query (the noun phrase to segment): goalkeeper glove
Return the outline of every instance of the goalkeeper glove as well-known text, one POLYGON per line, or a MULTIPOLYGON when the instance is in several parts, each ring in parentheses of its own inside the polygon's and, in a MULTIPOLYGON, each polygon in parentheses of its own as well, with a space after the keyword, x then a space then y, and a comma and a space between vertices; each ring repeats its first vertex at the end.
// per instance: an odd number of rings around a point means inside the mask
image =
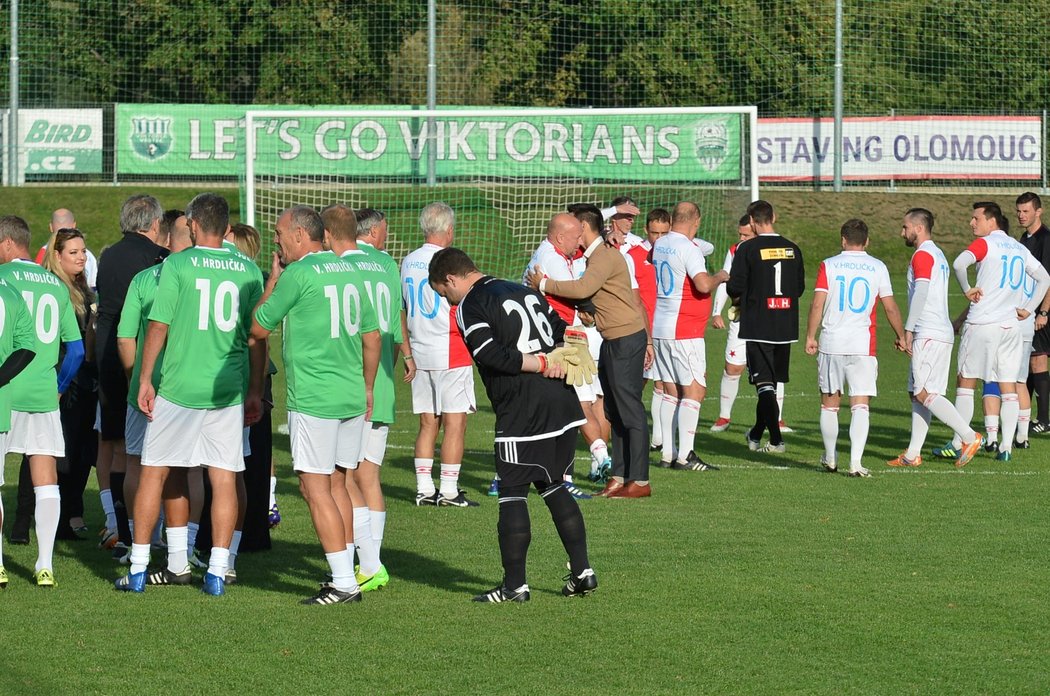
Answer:
POLYGON ((566 381, 568 381, 568 377, 574 370, 578 370, 579 365, 579 361, 576 350, 570 347, 564 346, 555 349, 546 354, 540 354, 542 367, 541 372, 546 372, 549 367, 558 366, 562 368, 566 376, 566 381))
POLYGON ((730 305, 727 311, 727 317, 731 322, 739 320, 739 307, 735 305, 730 305))
POLYGON ((578 365, 569 379, 568 375, 566 381, 576 386, 593 383, 594 379, 597 374, 597 368, 591 355, 586 334, 582 327, 573 327, 566 330, 564 334, 565 346, 575 349, 578 357, 578 365))

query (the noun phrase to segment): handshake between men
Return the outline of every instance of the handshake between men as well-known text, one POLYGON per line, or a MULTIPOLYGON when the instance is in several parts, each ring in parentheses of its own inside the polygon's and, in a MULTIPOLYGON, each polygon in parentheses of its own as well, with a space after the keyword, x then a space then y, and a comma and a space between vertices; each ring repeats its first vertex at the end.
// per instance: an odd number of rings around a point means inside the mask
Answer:
POLYGON ((597 374, 597 368, 591 355, 586 335, 581 327, 573 327, 565 331, 563 346, 556 348, 545 356, 545 367, 542 371, 547 377, 564 377, 566 383, 576 386, 592 383, 597 374))

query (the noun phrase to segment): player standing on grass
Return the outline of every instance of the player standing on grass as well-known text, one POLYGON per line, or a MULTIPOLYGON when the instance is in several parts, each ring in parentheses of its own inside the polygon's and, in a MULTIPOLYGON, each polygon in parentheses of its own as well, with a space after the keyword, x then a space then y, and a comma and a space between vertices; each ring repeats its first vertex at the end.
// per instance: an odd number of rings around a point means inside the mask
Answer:
POLYGON ((436 253, 430 264, 430 282, 436 291, 460 310, 456 318, 482 378, 496 415, 495 436, 496 467, 500 477, 498 535, 504 574, 503 583, 473 599, 478 602, 525 602, 531 598, 525 575, 527 553, 531 538, 530 520, 526 501, 530 484, 535 486, 549 509, 569 559, 570 573, 562 590, 564 596, 586 595, 597 588, 597 580, 588 560, 584 519, 575 500, 561 481, 573 462, 578 427, 585 422, 576 394, 563 380, 566 355, 576 356, 576 348, 556 348, 567 328, 565 322, 536 292, 521 285, 483 275, 463 251, 451 247, 436 253))
MULTIPOLYGON (((1050 431, 1050 373, 1048 367, 1047 355, 1050 351, 1050 328, 1045 326, 1036 332, 1032 342, 1030 361, 1030 381, 1032 389, 1031 397, 1038 399, 1037 419, 1031 423, 1031 432, 1038 434, 1050 431)), ((1042 210, 1040 197, 1033 192, 1025 192, 1016 199, 1015 210, 1018 222, 1022 228, 1020 241, 1042 264, 1046 270, 1050 273, 1050 229, 1041 220, 1042 210)))
MULTIPOLYGON (((977 379, 999 383, 1001 398, 1001 448, 995 459, 1002 461, 1010 460, 1020 406, 1015 381, 1023 344, 1020 322, 1033 313, 1043 300, 1050 285, 1050 276, 1039 261, 1019 242, 1006 234, 1007 222, 998 205, 991 202, 976 202, 969 225, 976 239, 952 263, 955 275, 970 304, 961 336, 958 358, 958 380, 956 408, 968 423, 973 413, 973 392, 977 379), (1032 297, 1027 299, 1023 288, 1027 274, 1037 282, 1032 297), (970 287, 967 270, 977 263, 976 286, 970 287)), ((963 443, 954 442, 938 451, 951 455, 963 443)), ((1034 327, 1037 331, 1046 325, 1046 316, 1039 316, 1034 327)))
POLYGON ((325 246, 354 266, 376 315, 381 343, 379 361, 374 381, 372 410, 364 425, 359 461, 346 469, 345 483, 353 509, 354 546, 360 560, 356 578, 363 592, 379 589, 389 583, 389 574, 380 559, 380 548, 385 526, 385 505, 379 479, 390 425, 394 419, 394 379, 396 359, 402 342, 400 315, 402 304, 399 270, 395 261, 379 248, 386 243, 386 221, 382 212, 372 209, 363 209, 356 212, 341 203, 324 208, 321 214, 325 232, 325 246))
POLYGON ((326 605, 361 601, 361 592, 353 571, 353 511, 343 475, 335 474, 357 465, 372 398, 372 391, 380 355, 379 325, 368 295, 359 288, 361 279, 351 263, 322 248, 326 228, 317 212, 307 206, 295 206, 281 214, 276 226, 275 241, 277 249, 264 295, 256 312, 251 334, 260 341, 285 320, 283 351, 288 378, 288 414, 293 466, 332 574, 332 582, 323 583, 318 593, 301 603, 310 605, 326 605))
POLYGON ((776 399, 776 383, 789 381, 790 348, 798 338, 798 301, 805 289, 805 277, 802 253, 797 245, 776 233, 773 228, 776 218, 772 205, 760 199, 748 205, 747 213, 756 237, 737 247, 726 291, 739 307, 740 317, 739 336, 747 342, 746 349, 749 380, 757 389, 756 424, 744 436, 751 451, 784 452, 785 448, 779 425, 779 410, 776 399), (766 445, 760 444, 761 437, 767 428, 771 437, 766 445))
POLYGON ((224 595, 232 538, 238 515, 236 473, 244 470, 242 426, 257 421, 261 414, 262 377, 266 364, 266 343, 249 341, 251 313, 262 292, 262 276, 257 266, 237 251, 222 244, 229 227, 229 207, 224 197, 202 192, 191 201, 184 213, 197 246, 170 257, 165 263, 150 313, 139 373, 138 406, 149 420, 144 437, 141 480, 135 502, 136 527, 129 574, 114 583, 118 590, 141 592, 145 589, 151 532, 156 524, 163 497, 167 522, 168 570, 174 573, 188 572, 188 532, 189 506, 185 491, 165 488, 171 467, 207 467, 212 489, 212 545, 203 590, 210 595, 224 595), (164 352, 159 390, 153 388, 152 377, 162 348, 164 352))
POLYGON ((820 425, 825 451, 820 460, 826 471, 837 471, 835 447, 839 429, 838 410, 844 389, 848 384, 851 413, 849 436, 851 445, 849 476, 868 477, 871 473, 861 464, 869 432, 869 402, 877 393, 878 362, 876 356, 876 331, 875 316, 877 304, 881 301, 887 318, 897 337, 897 346, 904 342, 904 333, 900 312, 894 299, 888 271, 884 263, 867 254, 868 227, 861 219, 850 219, 841 228, 842 253, 822 261, 818 270, 809 317, 805 350, 810 355, 817 355, 818 384, 821 394, 820 425), (820 328, 819 344, 815 336, 820 328))
POLYGON ((401 276, 405 327, 411 350, 404 360, 413 362, 416 371, 411 381, 413 410, 421 418, 415 446, 414 463, 417 482, 416 505, 471 507, 478 504, 466 498, 458 485, 463 456, 467 417, 476 407, 471 360, 455 322, 455 310, 428 285, 428 264, 435 253, 453 243, 455 218, 453 209, 443 202, 433 202, 422 210, 419 220, 424 237, 423 246, 408 254, 401 263, 401 276), (441 428, 445 431, 441 446, 440 490, 435 489, 432 477, 436 439, 441 428))
POLYGON ((704 257, 699 246, 693 242, 700 227, 700 210, 693 202, 681 202, 675 206, 669 232, 656 241, 652 253, 652 262, 656 269, 658 291, 652 332, 658 373, 664 378, 665 400, 676 399, 678 441, 677 446, 678 456, 672 463, 673 437, 664 438, 661 463, 676 469, 702 471, 716 468, 703 461, 694 451, 695 432, 699 419, 700 408, 706 394, 706 353, 704 335, 711 310, 711 293, 730 276, 723 270, 708 275, 704 257))
POLYGON ((0 279, 22 296, 35 328, 35 357, 11 382, 11 426, 6 450, 28 456, 34 492, 38 553, 34 577, 38 586, 52 587, 56 584, 53 569, 53 549, 60 516, 60 495, 57 480, 56 457, 64 457, 64 442, 59 413, 59 395, 65 392, 83 360, 84 348, 68 289, 59 278, 36 265, 29 257, 30 231, 25 221, 15 216, 4 216, 0 221, 0 279), (65 351, 56 379, 60 341, 65 351))

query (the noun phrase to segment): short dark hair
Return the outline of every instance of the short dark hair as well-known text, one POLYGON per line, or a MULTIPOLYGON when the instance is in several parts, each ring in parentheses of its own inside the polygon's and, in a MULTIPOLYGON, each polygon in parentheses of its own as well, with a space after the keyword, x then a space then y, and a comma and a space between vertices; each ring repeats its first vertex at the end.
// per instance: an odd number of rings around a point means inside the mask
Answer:
POLYGON ((847 221, 842 225, 840 233, 842 238, 851 246, 864 246, 868 240, 869 234, 868 226, 863 220, 854 218, 847 221))
POLYGON ((615 207, 626 204, 629 204, 637 206, 636 202, 631 198, 627 196, 618 196, 612 200, 611 205, 613 207, 615 207))
POLYGON ((346 241, 355 239, 358 235, 358 225, 356 215, 352 208, 344 204, 333 204, 324 208, 320 214, 323 226, 335 239, 346 241))
POLYGON ((13 215, 7 215, 0 218, 0 241, 7 239, 11 239, 16 246, 27 251, 31 240, 31 236, 28 224, 23 218, 13 215))
POLYGON ((753 202, 747 207, 747 213, 751 221, 757 224, 773 224, 774 212, 773 206, 769 202, 760 199, 753 202))
POLYGON ((650 210, 647 216, 645 225, 647 226, 651 223, 656 222, 670 224, 671 218, 670 214, 665 208, 655 208, 650 210))
POLYGON ((428 280, 432 284, 445 282, 448 276, 454 276, 463 277, 470 273, 478 271, 476 265, 464 251, 455 247, 448 247, 437 252, 431 259, 429 266, 428 280))
POLYGON ((751 220, 750 216, 746 213, 740 217, 738 221, 738 227, 750 226, 751 220))
POLYGON ((973 210, 983 209, 985 219, 994 219, 998 228, 1004 231, 1008 230, 1009 224, 999 205, 994 202, 980 201, 973 204, 973 210))
POLYGON ((923 208, 912 208, 905 212, 905 217, 911 219, 913 223, 917 223, 923 226, 926 230, 928 234, 932 235, 935 221, 935 217, 933 213, 927 209, 923 208))
POLYGON ((195 222, 204 233, 221 236, 225 234, 229 225, 229 205, 225 198, 217 194, 206 192, 195 196, 187 206, 185 213, 187 220, 195 222))
POLYGON ((290 219, 293 226, 302 227, 306 232, 311 242, 324 242, 324 235, 325 225, 320 214, 312 207, 300 204, 290 207, 287 211, 290 215, 290 219))
POLYGON ((375 227, 385 220, 385 215, 382 211, 372 208, 362 208, 357 210, 355 214, 357 225, 357 236, 360 237, 369 235, 375 227))
POLYGON ((578 219, 580 222, 588 225, 597 231, 603 238, 607 235, 604 226, 604 219, 600 210, 596 205, 587 203, 577 203, 568 205, 568 212, 578 219))
POLYGON ((164 212, 160 222, 159 235, 165 239, 169 238, 176 222, 178 218, 184 215, 184 211, 177 209, 172 209, 164 212))
POLYGON ((1022 205, 1028 203, 1033 203, 1035 209, 1041 209, 1041 198, 1035 193, 1030 191, 1021 194, 1016 200, 1016 205, 1022 205))

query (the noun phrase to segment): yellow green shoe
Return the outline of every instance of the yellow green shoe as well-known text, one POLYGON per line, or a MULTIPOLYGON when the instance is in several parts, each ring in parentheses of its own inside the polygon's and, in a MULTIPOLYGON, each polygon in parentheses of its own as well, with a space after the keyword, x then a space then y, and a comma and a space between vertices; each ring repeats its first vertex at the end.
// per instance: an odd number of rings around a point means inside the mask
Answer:
POLYGON ((53 572, 49 569, 41 569, 35 573, 34 577, 38 587, 55 587, 57 584, 53 572))
POLYGON ((0 589, 5 589, 8 584, 9 580, 6 570, 3 566, 0 566, 0 589))
POLYGON ((366 592, 379 589, 385 586, 389 583, 390 578, 385 566, 381 564, 379 569, 375 574, 370 577, 363 576, 360 572, 356 572, 356 579, 362 591, 366 592))

